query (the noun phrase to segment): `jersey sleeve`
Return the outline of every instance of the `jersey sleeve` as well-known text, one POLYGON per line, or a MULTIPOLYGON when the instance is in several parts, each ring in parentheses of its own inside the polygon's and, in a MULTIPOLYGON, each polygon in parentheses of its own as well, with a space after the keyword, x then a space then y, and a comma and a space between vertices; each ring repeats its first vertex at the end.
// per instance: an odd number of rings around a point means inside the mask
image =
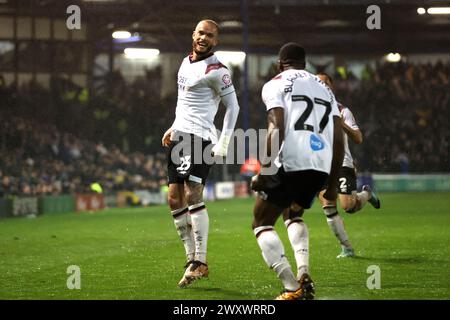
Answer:
POLYGON ((359 130, 359 128, 354 117, 352 113, 349 108, 344 108, 341 113, 343 119, 345 123, 346 124, 351 128, 355 130, 359 130))
POLYGON ((231 75, 228 69, 224 66, 220 64, 218 68, 212 71, 209 76, 209 82, 211 86, 217 93, 221 97, 222 97, 236 91, 233 85, 231 75))
POLYGON ((267 112, 268 111, 273 108, 280 107, 284 108, 283 96, 282 93, 279 88, 279 82, 277 82, 281 80, 271 80, 263 86, 262 93, 262 99, 266 107, 267 112))
POLYGON ((341 116, 337 102, 335 97, 333 93, 329 89, 330 98, 330 102, 332 107, 331 116, 332 117, 336 116, 339 117, 341 116))

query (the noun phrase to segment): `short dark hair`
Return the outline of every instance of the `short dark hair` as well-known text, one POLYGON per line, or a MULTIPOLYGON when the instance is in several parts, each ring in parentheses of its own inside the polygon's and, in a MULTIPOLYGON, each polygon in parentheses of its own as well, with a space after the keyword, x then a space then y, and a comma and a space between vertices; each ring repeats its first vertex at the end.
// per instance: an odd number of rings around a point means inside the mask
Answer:
POLYGON ((315 75, 320 76, 324 76, 330 80, 328 81, 332 84, 333 84, 333 80, 331 76, 328 74, 324 72, 320 72, 315 75))
POLYGON ((281 63, 286 64, 301 64, 305 65, 306 64, 305 59, 305 51, 303 47, 297 43, 293 42, 289 42, 282 46, 279 52, 279 59, 281 63))

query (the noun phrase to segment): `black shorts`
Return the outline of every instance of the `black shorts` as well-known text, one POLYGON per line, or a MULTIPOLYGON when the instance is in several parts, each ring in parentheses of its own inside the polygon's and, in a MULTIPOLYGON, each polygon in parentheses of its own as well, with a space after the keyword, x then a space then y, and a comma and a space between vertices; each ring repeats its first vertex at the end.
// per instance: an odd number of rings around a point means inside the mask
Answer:
POLYGON ((168 184, 182 184, 186 181, 190 181, 205 184, 212 164, 206 164, 203 158, 203 154, 206 148, 212 148, 211 141, 204 140, 191 134, 189 135, 183 135, 184 140, 176 141, 171 142, 167 155, 168 167, 167 165, 168 173, 168 184), (175 147, 181 143, 190 144, 191 148, 187 149, 185 148, 181 151, 177 150, 173 151, 175 147), (201 146, 198 151, 195 149, 194 142, 201 146))
POLYGON ((313 170, 309 170, 290 172, 285 172, 283 168, 280 168, 277 174, 280 179, 280 185, 274 188, 265 190, 259 193, 260 197, 282 208, 287 208, 294 202, 301 206, 302 208, 307 209, 311 207, 316 196, 323 188, 328 178, 328 174, 323 172, 313 170))
POLYGON ((353 192, 357 190, 357 180, 356 173, 354 168, 344 167, 342 167, 339 173, 338 193, 340 194, 344 194, 349 195, 353 192))

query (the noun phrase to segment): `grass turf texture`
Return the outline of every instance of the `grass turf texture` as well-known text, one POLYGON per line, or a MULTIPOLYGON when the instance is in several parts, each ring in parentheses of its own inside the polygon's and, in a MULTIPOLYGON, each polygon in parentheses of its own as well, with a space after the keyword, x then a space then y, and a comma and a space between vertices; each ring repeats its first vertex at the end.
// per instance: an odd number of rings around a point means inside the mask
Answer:
MULTIPOLYGON (((219 300, 238 299, 273 299, 282 288, 274 272, 265 265, 251 228, 253 199, 236 199, 207 203, 210 219, 210 233, 208 249, 208 260, 210 268, 210 279, 200 280, 187 289, 178 289, 177 284, 183 273, 184 249, 176 233, 171 216, 166 206, 139 208, 113 209, 95 213, 78 213, 45 215, 34 219, 20 218, 0 220, 0 299, 215 299, 219 300), (66 284, 68 275, 66 271, 69 265, 78 265, 81 270, 81 290, 68 290, 66 284)), ((444 193, 381 194, 382 208, 377 211, 369 205, 355 215, 342 214, 348 232, 357 254, 356 258, 335 259, 341 248, 329 230, 324 216, 317 202, 304 216, 310 231, 310 256, 311 274, 316 284, 316 299, 450 299, 450 211, 450 196, 444 193), (366 286, 369 265, 378 265, 381 270, 381 290, 369 290, 366 286)), ((276 227, 285 247, 287 257, 295 269, 295 262, 284 226, 279 219, 276 227)))

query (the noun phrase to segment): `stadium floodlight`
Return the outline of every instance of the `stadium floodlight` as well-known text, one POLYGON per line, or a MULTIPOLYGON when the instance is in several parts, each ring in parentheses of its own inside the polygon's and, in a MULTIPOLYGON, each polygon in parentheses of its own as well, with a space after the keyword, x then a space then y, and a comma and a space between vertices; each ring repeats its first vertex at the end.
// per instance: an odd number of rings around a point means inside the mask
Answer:
POLYGON ((431 7, 427 9, 428 14, 450 14, 450 7, 431 7))
POLYGON ((219 51, 215 52, 215 54, 218 58, 219 60, 224 62, 225 63, 229 63, 233 65, 238 65, 244 62, 246 55, 246 53, 241 51, 219 51))
POLYGON ((220 28, 240 28, 242 27, 242 23, 241 21, 233 20, 226 20, 228 21, 223 21, 219 23, 220 28))
POLYGON ((425 8, 421 7, 417 9, 417 13, 420 15, 422 15, 426 13, 426 12, 425 8))
POLYGON ((115 39, 127 39, 131 37, 131 33, 129 31, 119 30, 118 31, 114 31, 112 34, 112 37, 115 39))
POLYGON ((158 49, 138 48, 125 48, 124 51, 125 57, 129 59, 151 59, 159 55, 160 51, 158 49))
POLYGON ((389 62, 399 62, 401 59, 402 58, 400 54, 398 53, 390 53, 386 55, 386 60, 389 62))

